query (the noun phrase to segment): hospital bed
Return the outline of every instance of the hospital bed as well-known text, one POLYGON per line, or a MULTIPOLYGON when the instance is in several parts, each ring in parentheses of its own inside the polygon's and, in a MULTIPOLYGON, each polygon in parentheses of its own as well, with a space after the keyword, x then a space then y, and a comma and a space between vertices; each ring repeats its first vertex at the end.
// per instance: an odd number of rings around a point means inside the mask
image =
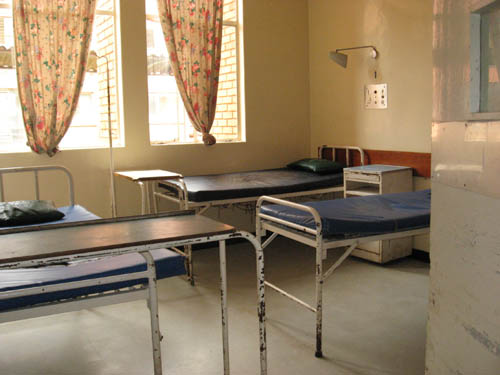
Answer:
MULTIPOLYGON (((254 204, 260 196, 264 195, 287 199, 308 196, 316 196, 324 194, 343 192, 344 188, 342 170, 331 174, 320 174, 309 171, 285 168, 272 169, 209 175, 192 176, 172 175, 168 180, 164 180, 158 183, 157 187, 152 187, 153 198, 156 197, 166 199, 179 205, 179 209, 195 209, 199 215, 212 207, 240 204, 250 204, 253 211, 254 204)), ((323 148, 332 148, 333 159, 335 159, 335 150, 345 150, 345 158, 346 166, 350 166, 352 158, 350 153, 357 152, 360 156, 360 163, 364 166, 364 153, 361 148, 352 146, 325 146, 319 147, 318 154, 320 159, 323 155, 323 148)), ((192 249, 188 248, 183 251, 186 257, 188 277, 193 284, 192 259, 192 249)), ((155 212, 157 207, 156 199, 152 199, 155 212)), ((144 197, 144 192, 149 189, 143 189, 143 202, 150 201, 144 197)))
MULTIPOLYGON (((55 222, 47 222, 36 224, 23 225, 26 226, 32 226, 61 223, 68 223, 73 222, 99 219, 99 217, 80 205, 75 204, 74 185, 73 177, 68 169, 63 166, 49 166, 19 167, 0 168, 0 202, 5 202, 5 181, 9 175, 17 175, 32 178, 32 196, 36 200, 40 200, 40 178, 41 174, 56 173, 65 177, 67 185, 67 197, 70 205, 58 207, 58 210, 64 214, 63 218, 55 222)), ((10 227, 2 226, 0 230, 6 230, 10 227)))
MULTIPOLYGON (((286 168, 271 169, 198 176, 183 176, 179 174, 175 177, 160 182, 158 186, 160 190, 153 193, 155 197, 163 198, 178 204, 180 209, 195 209, 200 215, 211 207, 243 203, 256 202, 259 197, 265 195, 281 198, 289 198, 339 192, 343 192, 343 171, 331 174, 319 174, 308 171, 286 168)), ((364 154, 362 148, 350 146, 337 146, 332 148, 335 157, 335 149, 345 149, 346 166, 350 166, 352 158, 350 157, 351 151, 360 153, 361 165, 364 165, 364 154)), ((322 158, 323 150, 329 146, 321 146, 317 155, 322 158)))
MULTIPOLYGON (((324 281, 334 272, 359 244, 376 240, 388 240, 424 234, 429 232, 430 218, 430 189, 415 192, 379 195, 313 202, 301 204, 266 196, 259 198, 257 206, 256 234, 263 250, 279 235, 283 236, 315 248, 315 302, 314 307, 264 279, 264 274, 260 275, 260 282, 266 286, 291 299, 316 314, 316 357, 322 357, 322 309, 323 303, 322 290, 324 281), (327 257, 329 249, 343 248, 343 253, 329 269, 323 271, 323 262, 327 257), (270 236, 262 243, 265 233, 270 231, 270 236)), ((265 305, 263 297, 259 305, 259 314, 265 318, 265 305)))
MULTIPOLYGON (((225 241, 230 238, 245 238, 258 249, 258 244, 254 237, 245 232, 237 232, 234 228, 188 211, 146 216, 111 219, 96 219, 87 211, 72 204, 64 210, 69 214, 66 220, 0 230, 0 244, 3 250, 0 254, 0 322, 5 322, 142 299, 146 299, 150 312, 155 375, 162 373, 156 280, 164 278, 184 274, 185 270, 182 256, 165 248, 211 242, 219 242, 221 278, 221 296, 224 373, 229 374, 226 292, 225 241), (91 220, 80 221, 85 217, 91 220)), ((74 204, 73 181, 68 170, 62 167, 44 167, 0 169, 0 195, 4 200, 3 179, 4 173, 16 173, 33 172, 35 184, 35 197, 40 199, 38 174, 43 171, 62 171, 68 178, 70 202, 74 204)))

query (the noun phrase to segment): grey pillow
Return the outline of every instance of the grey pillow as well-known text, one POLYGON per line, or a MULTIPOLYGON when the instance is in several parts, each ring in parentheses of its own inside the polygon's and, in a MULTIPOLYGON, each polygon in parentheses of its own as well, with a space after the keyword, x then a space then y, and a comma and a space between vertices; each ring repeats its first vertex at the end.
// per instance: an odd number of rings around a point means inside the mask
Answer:
POLYGON ((58 220, 63 218, 64 214, 56 209, 53 202, 44 200, 20 200, 22 201, 0 202, 0 227, 11 226, 18 226, 42 223, 58 220))
POLYGON ((316 173, 321 175, 326 174, 338 173, 342 172, 345 165, 342 163, 337 162, 324 159, 306 158, 294 162, 287 165, 287 168, 306 171, 316 173))

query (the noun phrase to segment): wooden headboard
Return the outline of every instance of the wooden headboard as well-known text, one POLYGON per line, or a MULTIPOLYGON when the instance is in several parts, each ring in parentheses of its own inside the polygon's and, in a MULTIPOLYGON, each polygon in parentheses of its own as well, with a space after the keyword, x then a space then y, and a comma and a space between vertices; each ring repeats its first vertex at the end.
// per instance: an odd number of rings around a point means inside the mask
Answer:
MULTIPOLYGON (((374 164, 397 165, 412 167, 414 176, 426 177, 430 177, 431 171, 431 153, 404 152, 396 151, 372 150, 364 150, 365 164, 374 164)), ((335 146, 335 147, 325 145, 318 148, 322 158, 339 161, 347 164, 346 152, 345 148, 335 146), (333 154, 333 150, 335 150, 335 155, 333 154)), ((352 166, 359 166, 361 163, 359 152, 352 150, 348 150, 349 164, 352 166)))

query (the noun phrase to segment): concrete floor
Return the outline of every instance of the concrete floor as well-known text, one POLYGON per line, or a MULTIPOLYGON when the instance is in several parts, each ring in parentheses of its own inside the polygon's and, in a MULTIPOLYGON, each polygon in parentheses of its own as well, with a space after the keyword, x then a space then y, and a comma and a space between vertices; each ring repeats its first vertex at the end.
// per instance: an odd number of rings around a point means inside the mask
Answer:
MULTIPOLYGON (((381 266, 350 257, 326 283, 324 289, 324 359, 314 358, 314 314, 300 306, 271 291, 267 291, 268 374, 337 374, 342 375, 395 374, 408 375, 424 373, 424 361, 428 287, 428 264, 409 258, 381 266)), ((60 374, 97 375, 132 375, 153 374, 148 310, 144 301, 128 303, 4 324, 0 325, 0 375, 60 374)), ((222 359, 217 248, 195 251, 195 270, 198 285, 192 287, 180 277, 161 280, 159 284, 160 325, 163 335, 162 350, 164 374, 203 375, 222 374, 222 359)), ((228 245, 229 329, 231 372, 236 375, 259 374, 258 335, 256 309, 255 256, 249 244, 228 245)), ((314 294, 313 250, 285 239, 277 239, 266 251, 266 277, 272 282, 312 303, 314 294)), ((329 255, 328 263, 332 263, 336 257, 329 255)))

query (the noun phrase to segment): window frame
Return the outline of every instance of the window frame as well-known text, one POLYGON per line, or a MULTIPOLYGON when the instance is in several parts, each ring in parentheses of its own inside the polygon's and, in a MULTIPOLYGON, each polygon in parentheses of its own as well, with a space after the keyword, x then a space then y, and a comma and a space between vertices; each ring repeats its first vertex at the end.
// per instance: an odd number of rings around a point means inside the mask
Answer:
MULTIPOLYGON (((243 76, 244 77, 243 55, 244 51, 243 44, 243 27, 242 0, 235 0, 235 8, 236 20, 227 20, 223 19, 223 27, 227 26, 234 27, 235 33, 236 65, 236 74, 237 88, 236 92, 237 106, 237 137, 232 140, 221 140, 217 139, 217 144, 223 144, 246 143, 246 133, 244 103, 245 100, 243 76)), ((197 134, 196 141, 190 141, 156 142, 154 144, 149 136, 149 142, 152 147, 161 146, 192 145, 203 145, 201 138, 201 134, 197 134)), ((145 16, 146 21, 157 21, 150 15, 146 13, 145 16)), ((148 113, 148 130, 151 126, 151 122, 148 113)), ((148 87, 148 104, 149 102, 149 85, 148 87)), ((147 46, 147 39, 144 44, 147 46)), ((184 133, 186 128, 184 124, 184 133)), ((198 133, 195 129, 194 133, 198 133)), ((147 31, 146 32, 146 38, 147 38, 147 31)), ((190 121, 188 117, 187 121, 190 121)))
MULTIPOLYGON (((112 143, 116 142, 119 144, 112 144, 115 148, 125 147, 125 127, 121 120, 122 104, 121 97, 121 84, 119 42, 119 21, 117 9, 119 2, 118 0, 111 0, 113 5, 113 10, 99 10, 96 3, 95 17, 100 16, 111 16, 113 20, 114 65, 116 86, 116 123, 119 129, 119 133, 118 140, 114 139, 112 143)), ((81 145, 69 147, 58 147, 63 151, 80 150, 103 149, 109 148, 110 144, 106 141, 101 145, 96 144, 92 145, 81 145)), ((0 154, 31 153, 30 147, 26 145, 16 145, 17 149, 0 149, 0 154)), ((95 128, 98 134, 101 130, 101 120, 95 124, 82 125, 78 125, 79 128, 90 127, 95 128)), ((0 2, 0 9, 6 9, 12 12, 13 6, 11 0, 10 3, 0 2)), ((16 96, 16 102, 19 103, 19 99, 18 86, 17 88, 10 90, 7 88, 0 88, 1 91, 10 91, 15 92, 16 96)), ((16 109, 18 117, 20 114, 20 106, 16 109)), ((24 123, 20 129, 24 132, 24 123)), ((14 70, 17 68, 14 66, 14 70)), ((22 114, 21 119, 22 122, 22 114)))
POLYGON ((500 0, 481 0, 470 11, 469 21, 470 29, 470 70, 471 74, 470 85, 469 108, 469 119, 474 120, 488 120, 497 119, 500 115, 500 111, 491 111, 493 112, 482 111, 481 104, 481 97, 482 93, 481 88, 482 80, 481 69, 485 69, 485 64, 481 61, 482 57, 481 47, 482 37, 481 19, 484 13, 488 12, 489 9, 500 6, 500 0))

